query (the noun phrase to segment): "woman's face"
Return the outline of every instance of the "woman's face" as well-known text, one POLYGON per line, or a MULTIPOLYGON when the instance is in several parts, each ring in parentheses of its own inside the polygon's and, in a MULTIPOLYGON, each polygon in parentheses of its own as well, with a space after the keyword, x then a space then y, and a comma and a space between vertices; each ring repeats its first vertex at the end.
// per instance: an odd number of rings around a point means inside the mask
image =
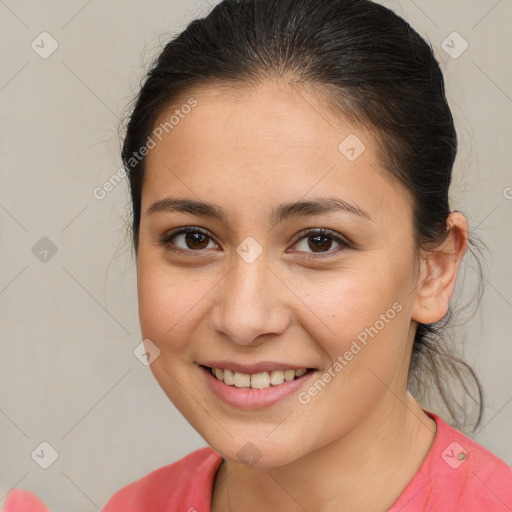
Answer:
POLYGON ((374 422, 403 405, 414 330, 415 290, 418 274, 413 243, 411 199, 405 189, 391 180, 378 161, 376 144, 371 135, 330 112, 312 91, 267 81, 256 89, 227 90, 212 86, 194 91, 194 108, 173 107, 160 118, 158 124, 176 115, 171 129, 157 130, 156 145, 148 154, 143 187, 137 268, 141 332, 154 359, 150 368, 166 394, 195 429, 222 456, 233 461, 270 467, 286 464, 374 422), (237 385, 223 383, 203 367, 215 365, 241 370, 233 378, 237 385), (276 383, 293 375, 279 370, 314 369, 293 382, 276 383), (184 227, 189 233, 170 233, 184 227))

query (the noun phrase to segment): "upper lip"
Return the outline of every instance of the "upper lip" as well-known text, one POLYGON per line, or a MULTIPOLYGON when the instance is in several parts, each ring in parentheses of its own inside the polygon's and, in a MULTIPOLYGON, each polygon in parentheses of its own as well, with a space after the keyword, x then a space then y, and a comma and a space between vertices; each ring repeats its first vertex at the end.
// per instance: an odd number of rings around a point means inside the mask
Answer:
POLYGON ((212 368, 218 368, 231 370, 231 371, 240 373, 251 374, 261 373, 266 371, 279 370, 285 370, 308 369, 312 367, 304 365, 270 361, 262 361, 249 364, 244 364, 228 361, 208 361, 199 363, 200 365, 212 368))

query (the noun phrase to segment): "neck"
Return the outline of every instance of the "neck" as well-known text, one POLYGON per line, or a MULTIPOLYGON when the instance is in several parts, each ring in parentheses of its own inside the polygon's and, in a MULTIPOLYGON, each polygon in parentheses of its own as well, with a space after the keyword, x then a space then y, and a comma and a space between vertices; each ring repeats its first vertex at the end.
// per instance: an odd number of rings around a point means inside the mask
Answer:
POLYGON ((290 512, 309 510, 320 512, 336 510, 341 512, 362 509, 387 512, 419 469, 428 454, 434 440, 436 428, 435 423, 408 393, 399 398, 388 392, 388 398, 361 421, 350 431, 326 445, 284 466, 268 468, 248 467, 225 460, 219 469, 212 498, 212 512, 259 512, 263 510, 286 510, 290 512))

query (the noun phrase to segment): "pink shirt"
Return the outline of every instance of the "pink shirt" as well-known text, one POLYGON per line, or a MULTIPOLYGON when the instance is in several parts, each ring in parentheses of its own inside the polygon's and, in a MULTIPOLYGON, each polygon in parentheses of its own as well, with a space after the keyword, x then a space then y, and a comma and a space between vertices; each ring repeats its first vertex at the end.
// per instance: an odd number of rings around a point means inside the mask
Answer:
MULTIPOLYGON (((425 410, 428 415, 437 422, 437 432, 432 447, 417 473, 388 512, 450 512, 454 511, 473 512, 503 512, 512 511, 512 468, 485 448, 444 422, 439 416, 425 410)), ((156 470, 118 491, 104 507, 103 512, 210 512, 211 493, 217 471, 223 459, 209 447, 194 451, 175 463, 156 470)))

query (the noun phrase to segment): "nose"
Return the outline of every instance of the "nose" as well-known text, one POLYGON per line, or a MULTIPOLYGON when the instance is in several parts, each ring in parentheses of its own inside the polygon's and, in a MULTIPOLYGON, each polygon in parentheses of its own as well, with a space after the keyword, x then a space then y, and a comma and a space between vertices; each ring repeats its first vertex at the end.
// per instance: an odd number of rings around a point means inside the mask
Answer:
POLYGON ((248 263, 237 256, 237 260, 219 284, 217 288, 212 314, 212 326, 216 331, 225 335, 233 342, 240 345, 251 345, 260 344, 270 336, 282 334, 290 324, 290 310, 286 305, 286 294, 291 294, 282 281, 268 265, 268 261, 262 255, 255 261, 248 263))

